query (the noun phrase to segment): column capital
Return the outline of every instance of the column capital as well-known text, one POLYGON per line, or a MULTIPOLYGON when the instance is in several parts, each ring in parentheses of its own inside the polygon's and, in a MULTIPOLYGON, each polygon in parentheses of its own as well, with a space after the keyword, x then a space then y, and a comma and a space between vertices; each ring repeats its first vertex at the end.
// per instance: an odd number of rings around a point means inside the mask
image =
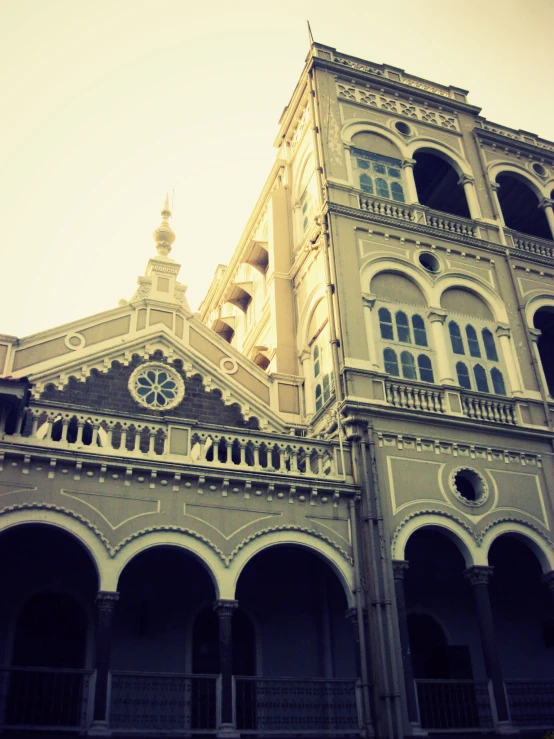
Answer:
POLYGON ((393 576, 395 581, 400 580, 404 580, 405 573, 409 568, 409 561, 405 560, 392 560, 393 576))
POLYGON ((413 168, 416 164, 416 160, 412 158, 406 158, 402 160, 402 168, 413 168))
POLYGON ((494 572, 494 568, 490 566, 471 566, 465 570, 463 574, 466 579, 472 586, 483 585, 488 585, 490 578, 494 572))
POLYGON ((429 308, 427 315, 428 320, 432 323, 437 322, 443 325, 446 319, 447 315, 447 311, 441 308, 429 308))
POLYGON ((542 334, 541 330, 539 329, 529 327, 528 330, 531 340, 535 343, 537 343, 542 334))
POLYGON ((298 358, 301 363, 311 358, 311 352, 309 347, 308 346, 304 346, 298 353, 298 358))
POLYGON ((550 592, 554 595, 554 570, 550 570, 541 576, 541 580, 548 588, 550 592))
POLYGON ((495 182, 489 182, 489 185, 494 192, 496 193, 499 191, 500 187, 499 183, 495 182))
POLYGON ((462 174, 458 180, 458 184, 464 185, 469 184, 474 185, 475 181, 473 177, 469 175, 465 174, 462 174))
POLYGON ((495 331, 496 334, 499 338, 505 336, 509 338, 511 333, 510 326, 507 324, 498 324, 495 331))
POLYGON ((103 591, 98 591, 96 598, 96 602, 99 608, 104 611, 114 611, 115 606, 119 599, 119 592, 103 591))
POLYGON ((372 310, 375 304, 377 298, 375 295, 368 293, 362 293, 362 300, 364 307, 368 307, 371 311, 372 310))
POLYGON ((548 208, 552 209, 554 202, 551 198, 547 198, 545 197, 539 202, 538 207, 543 210, 547 209, 548 208))
POLYGON ((237 600, 218 600, 213 603, 213 609, 217 614, 219 618, 231 618, 234 612, 235 612, 239 605, 237 600))
POLYGON ((345 619, 349 625, 355 626, 358 622, 357 607, 351 607, 346 610, 344 616, 345 614, 345 619))

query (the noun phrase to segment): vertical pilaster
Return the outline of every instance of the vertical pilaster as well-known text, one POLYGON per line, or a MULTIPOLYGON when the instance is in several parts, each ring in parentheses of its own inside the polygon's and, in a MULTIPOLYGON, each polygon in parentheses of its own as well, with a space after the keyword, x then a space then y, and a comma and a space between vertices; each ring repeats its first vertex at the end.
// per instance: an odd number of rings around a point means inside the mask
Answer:
POLYGON ((496 332, 504 359, 512 392, 515 395, 523 395, 523 389, 517 371, 517 359, 512 349, 512 345, 510 339, 510 326, 501 324, 496 327, 496 332))
POLYGON ((472 566, 465 571, 464 575, 472 587, 476 608, 485 664, 487 675, 492 684, 498 720, 501 723, 508 723, 510 719, 498 649, 490 601, 488 582, 495 568, 487 566, 472 566))
POLYGON ((95 645, 95 669, 96 673, 93 720, 90 730, 89 735, 109 733, 108 718, 108 703, 107 699, 112 633, 112 626, 114 609, 120 594, 116 592, 100 591, 96 596, 97 614, 95 645))
POLYGON ((550 198, 545 198, 539 203, 539 207, 544 211, 550 230, 552 239, 554 239, 554 217, 553 202, 550 198))
POLYGON ((539 338, 541 337, 542 333, 540 329, 532 328, 528 328, 528 333, 533 346, 532 349, 534 353, 534 359, 538 372, 542 387, 539 389, 542 390, 543 397, 548 398, 550 394, 546 378, 538 345, 539 338))
POLYGON ((463 174, 457 183, 463 186, 471 219, 475 220, 481 218, 482 216, 481 210, 475 192, 475 182, 473 177, 463 174))
POLYGON ((427 317, 431 325, 431 329, 433 338, 433 347, 436 353, 437 363, 437 384, 457 384, 453 377, 450 360, 450 353, 448 349, 449 341, 445 335, 443 326, 446 320, 447 312, 440 308, 430 308, 428 312, 427 317))
POLYGON ((409 562, 404 560, 393 560, 392 562, 397 610, 403 667, 408 718, 411 723, 419 723, 418 714, 416 693, 411 656, 405 598, 404 576, 409 567, 409 562))
POLYGON ((413 170, 416 163, 416 159, 404 159, 402 162, 402 167, 404 171, 404 180, 406 187, 407 201, 408 203, 417 204, 419 203, 413 170))
POLYGON ((232 638, 232 617, 238 606, 238 602, 234 600, 217 600, 213 607, 219 619, 219 650, 221 681, 221 721, 218 731, 218 736, 237 736, 233 718, 232 658, 233 653, 232 638))
POLYGON ((311 360, 311 352, 308 346, 304 346, 302 350, 298 353, 298 358, 302 368, 302 374, 304 378, 304 387, 305 409, 306 415, 313 414, 315 413, 315 407, 314 394, 312 384, 312 380, 313 370, 311 360))

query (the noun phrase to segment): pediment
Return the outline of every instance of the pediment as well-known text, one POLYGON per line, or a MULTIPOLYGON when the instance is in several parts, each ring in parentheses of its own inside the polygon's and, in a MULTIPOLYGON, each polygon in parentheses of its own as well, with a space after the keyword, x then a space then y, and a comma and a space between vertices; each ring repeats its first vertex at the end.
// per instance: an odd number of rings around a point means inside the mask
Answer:
MULTIPOLYGON (((28 377, 33 382, 33 398, 93 407, 102 402, 100 384, 92 382, 92 378, 104 375, 116 381, 114 368, 127 368, 127 375, 141 363, 158 361, 177 366, 189 388, 189 398, 192 391, 192 377, 197 387, 196 391, 216 397, 226 406, 237 405, 245 421, 255 417, 261 428, 284 433, 289 427, 275 409, 276 390, 271 379, 255 365, 190 314, 178 312, 170 326, 161 322, 138 329, 136 311, 127 307, 94 317, 92 333, 90 318, 22 341, 20 345, 26 352, 23 366, 14 365, 7 375, 28 377), (108 326, 104 340, 88 342, 86 337, 91 335, 95 338, 102 334, 100 325, 108 326), (62 346, 67 350, 52 357, 62 346), (178 326, 182 335, 175 334, 178 326)), ((148 413, 145 409, 125 401, 125 413, 148 413)), ((117 380, 122 387, 124 370, 118 369, 117 380)), ((206 402, 206 412, 210 413, 210 404, 206 402)), ((177 409, 172 409, 167 415, 174 415, 177 409)), ((219 422, 214 417, 205 420, 219 422)), ((221 416, 230 419, 226 412, 221 416)))

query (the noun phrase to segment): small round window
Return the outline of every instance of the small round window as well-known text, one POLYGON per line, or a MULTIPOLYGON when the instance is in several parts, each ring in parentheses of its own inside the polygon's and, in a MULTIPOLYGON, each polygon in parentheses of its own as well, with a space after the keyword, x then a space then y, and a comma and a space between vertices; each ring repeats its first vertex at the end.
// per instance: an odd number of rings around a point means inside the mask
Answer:
POLYGON ((469 506, 479 506, 485 503, 488 497, 488 487, 484 478, 475 470, 468 468, 458 468, 452 472, 450 480, 450 487, 457 498, 463 503, 469 506))
POLYGON ((541 164, 537 162, 532 163, 532 168, 535 173, 544 178, 547 174, 545 167, 541 164))
POLYGON ((129 378, 129 389, 135 401, 145 407, 156 410, 173 408, 181 401, 184 395, 184 383, 179 374, 165 364, 159 363, 149 363, 136 368, 129 378))
POLYGON ((397 121, 394 125, 395 129, 400 133, 403 135, 407 136, 412 134, 412 130, 410 126, 406 123, 402 121, 397 121))
POLYGON ((419 261, 421 265, 425 269, 429 272, 434 273, 438 272, 440 269, 440 263, 437 257, 433 254, 429 252, 424 252, 419 255, 419 261))

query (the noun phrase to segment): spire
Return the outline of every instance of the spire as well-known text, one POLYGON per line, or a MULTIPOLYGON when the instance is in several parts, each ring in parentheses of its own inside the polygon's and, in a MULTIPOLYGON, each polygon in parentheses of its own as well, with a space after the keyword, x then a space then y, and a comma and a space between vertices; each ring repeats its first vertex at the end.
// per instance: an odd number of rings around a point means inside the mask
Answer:
POLYGON ((175 234, 170 225, 168 220, 172 214, 169 205, 169 199, 167 192, 163 208, 161 212, 162 219, 160 225, 153 233, 153 238, 156 244, 157 253, 162 257, 167 257, 171 251, 173 243, 175 239, 175 234))

